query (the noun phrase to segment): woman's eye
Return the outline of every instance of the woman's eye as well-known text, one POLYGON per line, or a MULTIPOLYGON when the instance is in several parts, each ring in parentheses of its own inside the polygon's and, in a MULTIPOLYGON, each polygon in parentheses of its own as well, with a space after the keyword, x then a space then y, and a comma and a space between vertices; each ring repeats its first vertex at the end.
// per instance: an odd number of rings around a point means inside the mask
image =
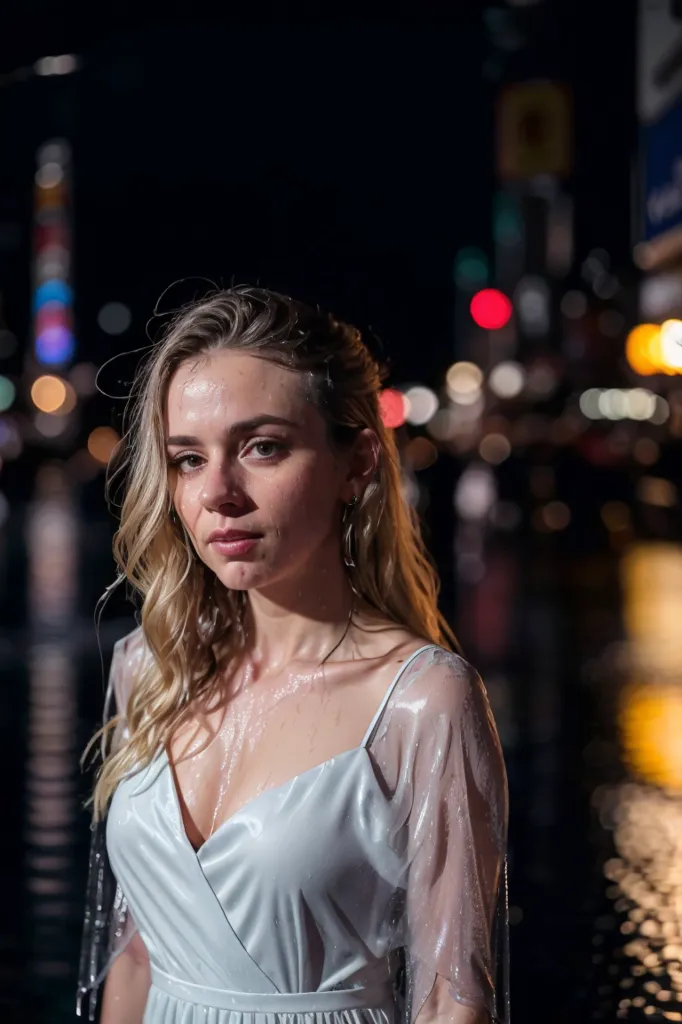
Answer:
MULTIPOLYGON (((182 455, 177 457, 170 462, 172 467, 180 470, 180 472, 185 472, 186 470, 182 468, 183 464, 192 459, 199 459, 200 457, 194 454, 190 454, 186 455, 182 455)), ((197 467, 191 466, 190 470, 197 467)))
POLYGON ((260 459, 264 460, 273 458, 284 450, 284 445, 278 442, 270 440, 264 440, 255 442, 247 449, 249 453, 256 452, 260 459))

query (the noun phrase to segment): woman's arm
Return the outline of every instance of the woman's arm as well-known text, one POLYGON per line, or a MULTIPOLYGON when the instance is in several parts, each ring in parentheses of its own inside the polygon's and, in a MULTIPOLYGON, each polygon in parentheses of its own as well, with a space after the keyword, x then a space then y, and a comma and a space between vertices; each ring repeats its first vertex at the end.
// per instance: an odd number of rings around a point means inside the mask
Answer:
POLYGON ((116 959, 110 969, 105 982, 100 1020, 100 1024, 142 1024, 146 1004, 151 981, 148 954, 140 935, 136 933, 123 951, 116 959))
POLYGON ((454 1001, 450 995, 448 979, 438 974, 431 993, 425 1002, 416 1019, 416 1024, 490 1024, 490 1016, 485 1010, 473 1008, 454 1001))

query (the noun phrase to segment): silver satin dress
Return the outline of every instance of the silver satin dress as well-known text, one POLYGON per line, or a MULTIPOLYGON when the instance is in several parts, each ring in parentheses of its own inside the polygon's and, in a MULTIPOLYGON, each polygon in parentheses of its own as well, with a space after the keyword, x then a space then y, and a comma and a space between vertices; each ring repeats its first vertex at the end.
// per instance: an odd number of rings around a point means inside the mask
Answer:
POLYGON ((151 985, 144 1016, 144 1024, 285 1024, 328 1024, 412 1024, 439 974, 446 978, 455 1022, 457 1005, 484 1008, 492 1021, 508 1020, 508 992, 498 973, 506 952, 506 871, 507 789, 501 749, 483 684, 471 666, 443 648, 428 643, 406 660, 394 677, 360 745, 257 795, 223 822, 196 852, 186 835, 172 768, 164 750, 145 768, 125 777, 114 792, 105 826, 108 856, 127 915, 144 940, 151 962, 151 985), (397 974, 401 962, 408 975, 401 989, 397 974))

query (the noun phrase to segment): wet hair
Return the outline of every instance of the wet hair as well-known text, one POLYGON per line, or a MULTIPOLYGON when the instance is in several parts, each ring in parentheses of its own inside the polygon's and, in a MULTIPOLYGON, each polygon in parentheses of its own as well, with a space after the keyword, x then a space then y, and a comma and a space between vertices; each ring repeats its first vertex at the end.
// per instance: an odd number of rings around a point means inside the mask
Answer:
MULTIPOLYGON (((307 392, 325 420, 330 444, 339 448, 350 445, 360 430, 371 427, 379 441, 378 469, 353 509, 354 568, 346 568, 353 591, 387 619, 451 650, 458 644, 438 608, 438 579, 422 539, 417 516, 404 497, 400 464, 393 433, 383 425, 379 407, 382 372, 356 328, 328 314, 265 288, 242 285, 218 291, 179 310, 152 346, 135 379, 126 412, 123 437, 107 469, 107 496, 120 485, 123 493, 119 527, 114 536, 113 553, 119 572, 117 582, 127 581, 141 599, 141 622, 145 643, 154 656, 142 662, 126 704, 127 738, 117 750, 107 750, 106 738, 121 718, 117 715, 90 740, 102 739, 102 756, 93 796, 95 818, 102 815, 119 780, 134 766, 144 767, 169 739, 189 701, 209 691, 221 666, 243 641, 242 617, 248 600, 246 591, 229 590, 197 555, 182 523, 173 515, 164 434, 164 413, 170 380, 180 365, 228 349, 270 360, 303 375, 307 392)), ((341 513, 339 517, 339 556, 341 560, 341 513)))

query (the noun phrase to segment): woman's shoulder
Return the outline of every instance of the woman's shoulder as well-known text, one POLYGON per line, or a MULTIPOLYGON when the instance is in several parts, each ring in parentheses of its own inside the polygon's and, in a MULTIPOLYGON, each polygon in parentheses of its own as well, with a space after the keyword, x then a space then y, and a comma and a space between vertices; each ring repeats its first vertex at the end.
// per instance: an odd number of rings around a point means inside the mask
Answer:
POLYGON ((480 675, 474 666, 462 655, 441 644, 412 635, 404 638, 395 652, 396 663, 401 670, 403 692, 408 691, 411 697, 422 699, 430 709, 452 710, 454 705, 459 705, 474 690, 484 688, 480 675))

